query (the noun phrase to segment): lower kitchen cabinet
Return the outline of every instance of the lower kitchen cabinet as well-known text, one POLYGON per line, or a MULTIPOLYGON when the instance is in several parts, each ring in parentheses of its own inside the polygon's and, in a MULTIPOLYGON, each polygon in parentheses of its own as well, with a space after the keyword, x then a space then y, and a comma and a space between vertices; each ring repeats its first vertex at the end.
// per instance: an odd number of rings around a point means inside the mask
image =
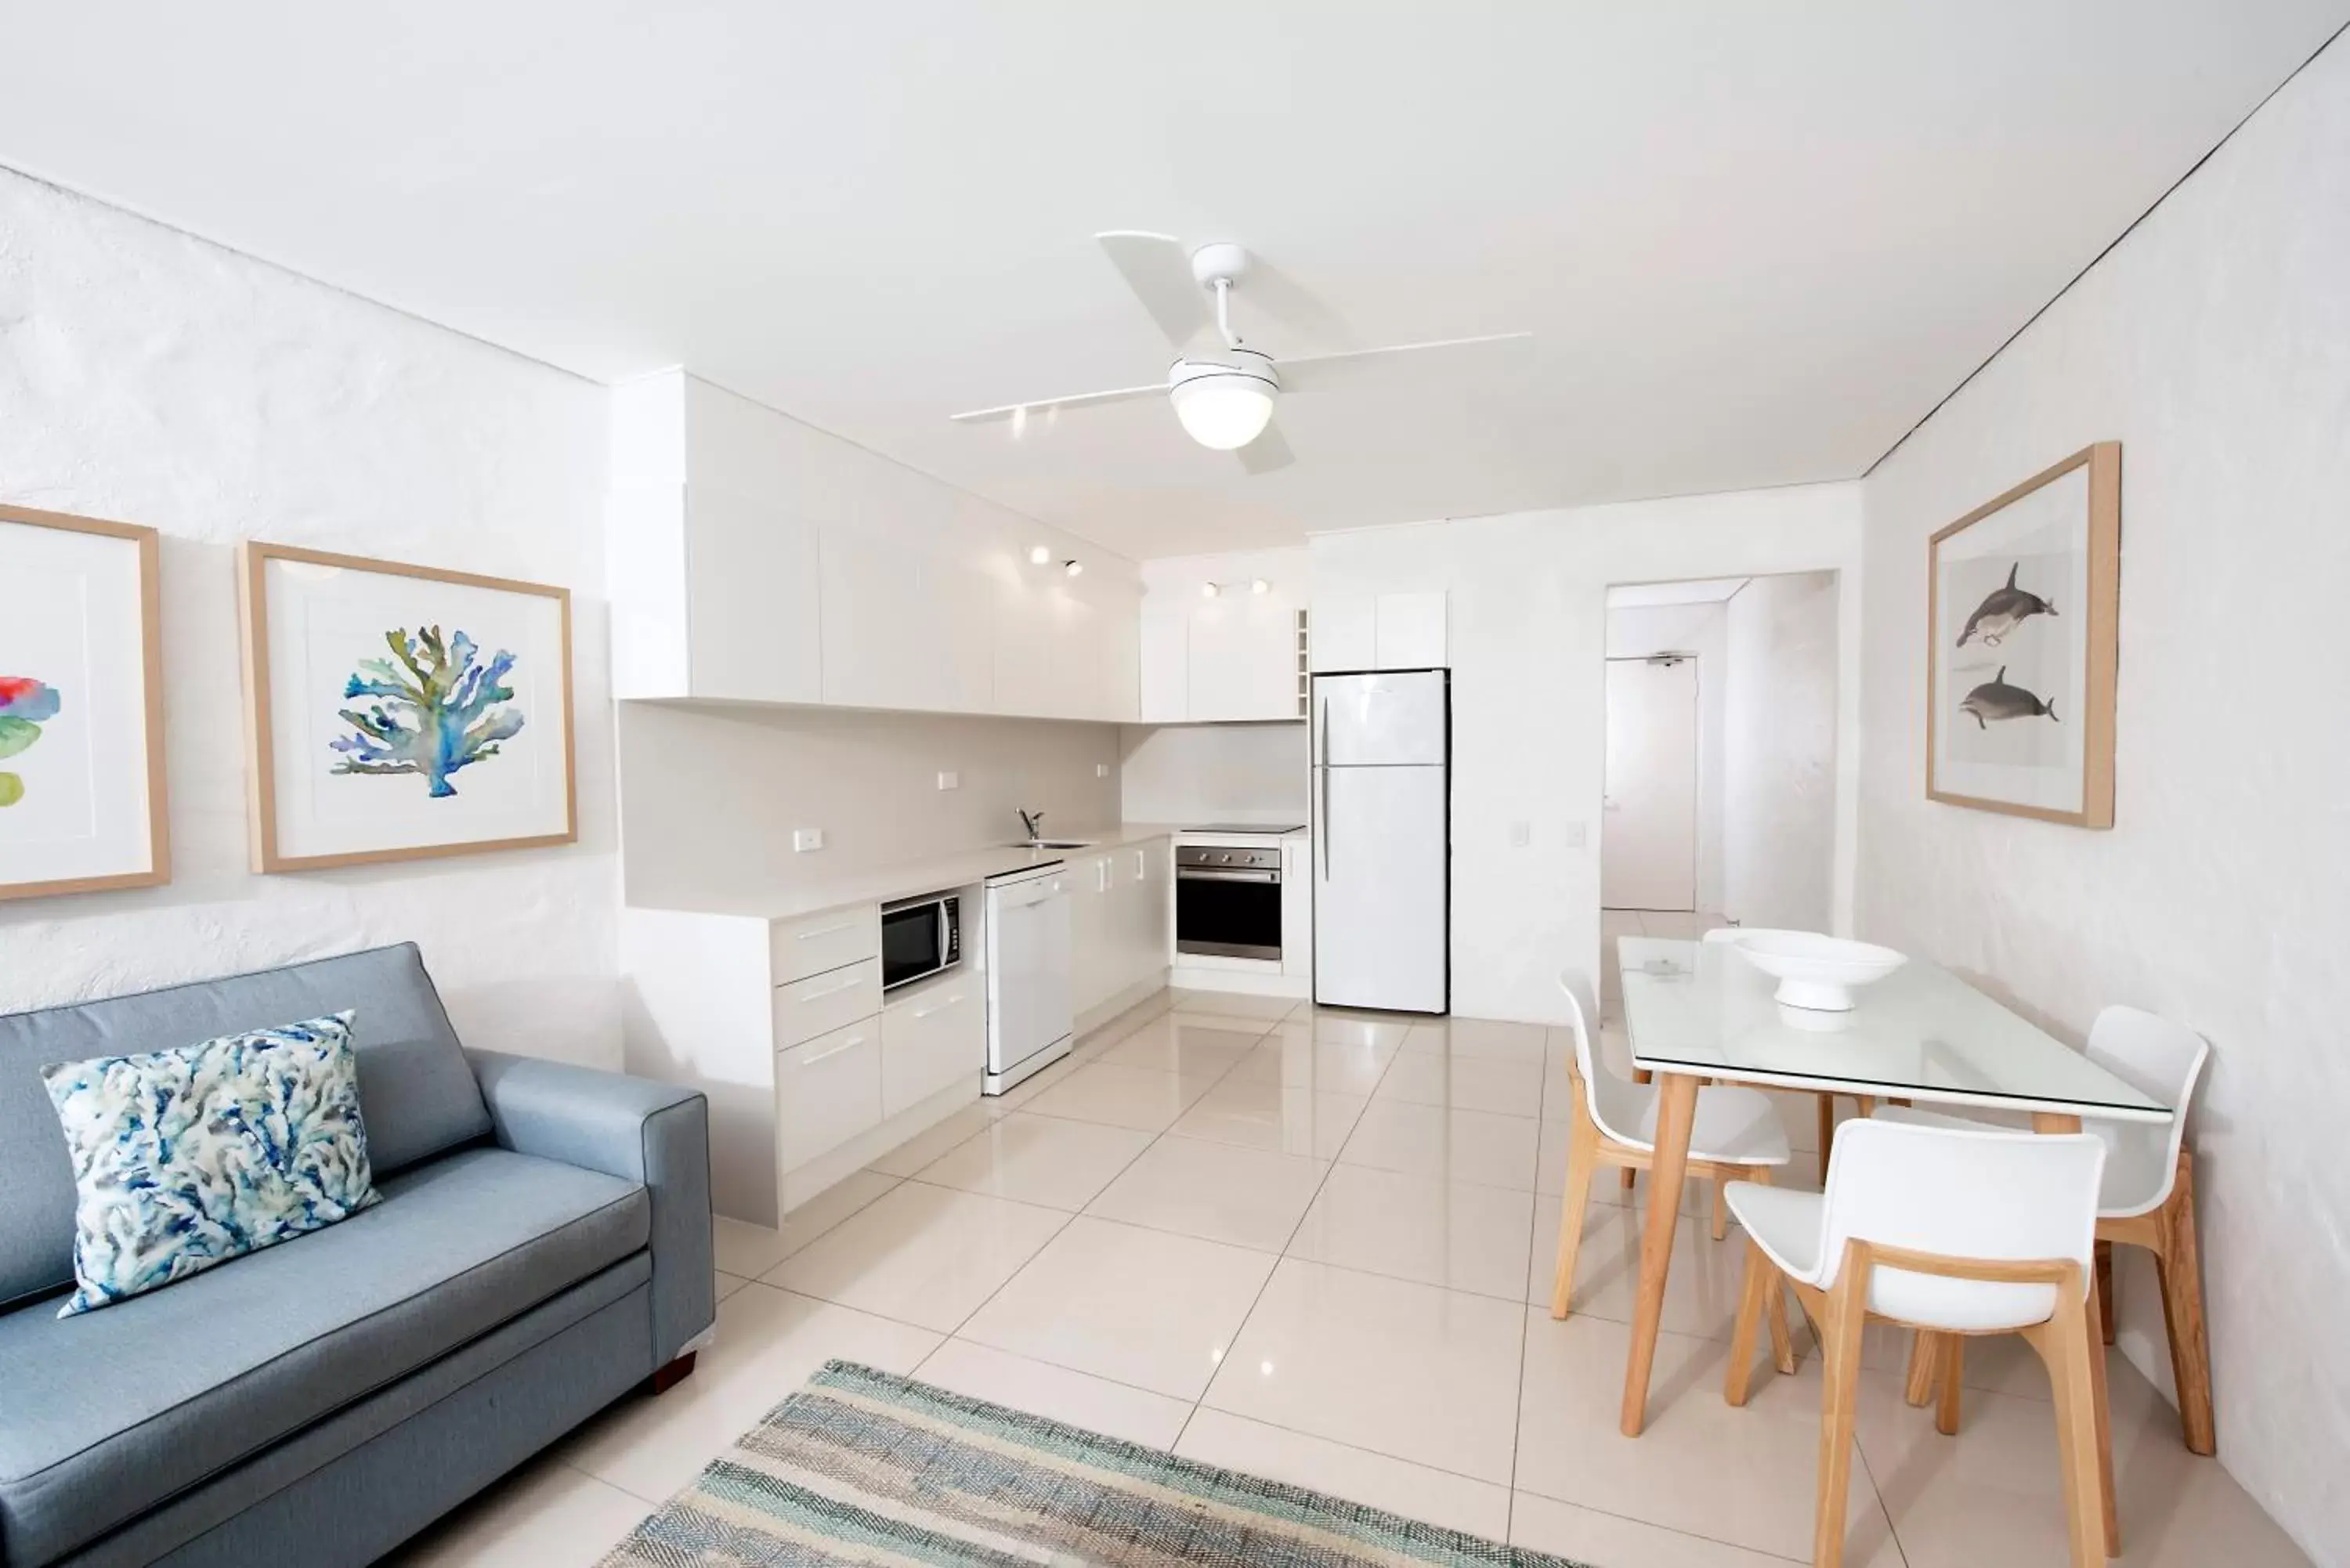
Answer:
POLYGON ((1072 940, 1072 1010, 1080 1031, 1099 1023, 1115 1003, 1150 982, 1162 980, 1170 962, 1171 925, 1170 841, 1161 839, 1071 858, 1070 864, 1072 940))
POLYGON ((962 967, 891 1000, 880 1017, 880 1110, 883 1117, 894 1116, 962 1081, 976 1081, 985 1064, 985 995, 983 979, 973 967, 962 967))
POLYGON ((826 1154, 880 1124, 883 1117, 883 1060, 881 1020, 870 1017, 844 1026, 802 1044, 778 1052, 775 1060, 778 1171, 787 1172, 826 1154))

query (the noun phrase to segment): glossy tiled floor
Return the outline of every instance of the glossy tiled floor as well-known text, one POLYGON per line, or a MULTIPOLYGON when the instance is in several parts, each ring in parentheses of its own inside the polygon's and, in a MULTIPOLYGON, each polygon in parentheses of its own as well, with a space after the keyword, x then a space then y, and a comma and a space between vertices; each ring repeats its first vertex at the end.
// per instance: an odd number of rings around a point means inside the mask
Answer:
MULTIPOLYGON (((402 1562, 564 1567, 595 1558, 827 1357, 846 1356, 1131 1439, 1616 1568, 1755 1568, 1809 1557, 1819 1386, 1813 1359, 1733 1410, 1720 1397, 1742 1241, 1711 1241, 1701 1220, 1680 1231, 1647 1436, 1627 1441, 1616 1429, 1638 1247, 1633 1195, 1603 1182, 1581 1251, 1575 1317, 1555 1324, 1545 1312, 1565 1158, 1563 1041, 1534 1026, 1455 1020, 1421 1025, 1253 999, 1184 995, 1128 1014, 1013 1096, 972 1108, 793 1216, 782 1233, 721 1221, 719 1337, 693 1376, 664 1397, 629 1399, 414 1544, 402 1562)), ((1868 1347, 1846 1560, 1859 1565, 2063 1564, 2066 1555, 2046 1378, 2019 1344, 1989 1341, 1970 1355, 1965 1431, 1947 1439, 1899 1398, 1900 1343, 1888 1334, 1868 1347)), ((2243 1568, 2304 1561, 2217 1464, 2185 1453, 2169 1407, 2118 1356, 2111 1378, 2126 1560, 2140 1568, 2224 1562, 2243 1568)), ((1787 1104, 1793 1140, 1811 1143, 1812 1104, 1787 1104)))

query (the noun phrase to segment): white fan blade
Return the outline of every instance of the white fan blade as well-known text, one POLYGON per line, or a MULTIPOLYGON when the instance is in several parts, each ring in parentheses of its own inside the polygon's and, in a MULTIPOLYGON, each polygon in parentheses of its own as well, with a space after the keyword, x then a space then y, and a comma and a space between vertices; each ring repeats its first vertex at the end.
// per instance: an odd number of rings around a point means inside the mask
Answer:
POLYGON ((1172 345, 1180 349, 1213 324, 1205 292, 1192 275, 1189 254, 1176 237, 1149 233, 1118 231, 1097 234, 1096 239, 1172 345))
POLYGON ((1049 410, 1094 406, 1151 397, 1166 397, 1169 390, 1168 383, 1162 381, 1145 386, 1126 388, 1018 403, 956 413, 949 417, 957 422, 980 422, 1010 419, 1021 422, 1049 410))
POLYGON ((1383 348, 1340 354, 1277 360, 1277 370, 1284 391, 1317 391, 1369 384, 1403 376, 1471 374, 1510 361, 1533 343, 1533 334, 1518 333, 1383 348))
POLYGON ((1294 454, 1285 441, 1278 425, 1270 423, 1256 438, 1236 451, 1235 454, 1245 470, 1252 474, 1263 474, 1288 466, 1295 461, 1294 454))

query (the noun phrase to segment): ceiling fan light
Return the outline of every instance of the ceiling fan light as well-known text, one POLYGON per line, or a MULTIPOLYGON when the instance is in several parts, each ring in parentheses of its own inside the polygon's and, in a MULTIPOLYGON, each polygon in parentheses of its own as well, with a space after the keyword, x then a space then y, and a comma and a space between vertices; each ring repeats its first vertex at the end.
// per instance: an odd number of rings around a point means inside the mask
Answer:
POLYGON ((1212 450, 1230 451, 1244 446, 1264 431, 1274 406, 1273 390, 1262 379, 1241 374, 1211 375, 1197 376, 1172 388, 1171 400, 1180 422, 1195 441, 1212 450))

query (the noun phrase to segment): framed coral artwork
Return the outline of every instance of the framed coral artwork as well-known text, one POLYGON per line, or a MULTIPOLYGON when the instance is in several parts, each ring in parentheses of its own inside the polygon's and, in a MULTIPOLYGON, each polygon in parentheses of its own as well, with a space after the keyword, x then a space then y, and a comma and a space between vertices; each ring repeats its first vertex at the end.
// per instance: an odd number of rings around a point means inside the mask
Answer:
POLYGON ((1929 546, 1927 780, 1929 798, 1949 804, 2090 828, 2110 828, 2114 822, 2120 526, 2121 444, 2110 441, 2085 448, 1933 534, 1929 546))
POLYGON ((170 880, 163 744, 158 535, 149 527, 0 505, 0 899, 151 886, 170 880))
POLYGON ((556 587, 247 540, 239 549, 254 869, 281 872, 569 843, 577 839, 568 590, 556 587))

